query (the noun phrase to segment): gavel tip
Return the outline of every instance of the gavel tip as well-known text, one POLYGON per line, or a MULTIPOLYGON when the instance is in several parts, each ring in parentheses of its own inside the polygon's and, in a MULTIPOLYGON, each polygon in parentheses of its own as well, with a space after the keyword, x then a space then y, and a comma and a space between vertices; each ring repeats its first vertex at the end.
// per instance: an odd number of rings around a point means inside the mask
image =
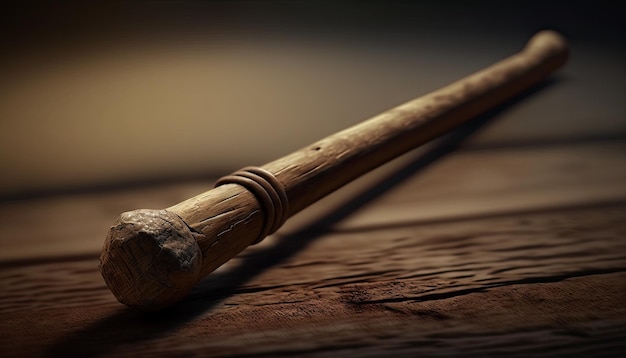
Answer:
POLYGON ((526 49, 532 51, 540 51, 545 53, 550 56, 560 57, 563 63, 566 61, 569 54, 568 44, 566 39, 559 32, 552 30, 542 30, 530 38, 526 46, 526 49))
POLYGON ((202 253, 190 229, 177 215, 165 210, 150 210, 143 209, 122 213, 108 233, 100 260, 100 271, 107 285, 119 301, 129 306, 146 311, 158 310, 168 306, 184 297, 199 280, 202 263, 202 253))

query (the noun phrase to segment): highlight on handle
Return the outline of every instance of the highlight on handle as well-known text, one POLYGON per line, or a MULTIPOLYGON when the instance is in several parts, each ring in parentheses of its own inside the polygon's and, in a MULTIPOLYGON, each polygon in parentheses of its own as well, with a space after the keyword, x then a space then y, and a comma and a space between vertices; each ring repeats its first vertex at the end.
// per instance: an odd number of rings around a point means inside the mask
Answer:
POLYGON ((163 309, 182 299, 198 281, 250 245, 258 242, 278 229, 288 217, 362 174, 407 151, 448 132, 474 116, 516 95, 542 80, 566 62, 568 55, 567 42, 555 31, 542 31, 531 38, 522 51, 487 68, 432 93, 404 104, 259 168, 249 167, 221 179, 215 188, 164 210, 142 209, 123 213, 109 230, 100 259, 100 270, 107 285, 118 300, 126 305, 146 311, 163 309))

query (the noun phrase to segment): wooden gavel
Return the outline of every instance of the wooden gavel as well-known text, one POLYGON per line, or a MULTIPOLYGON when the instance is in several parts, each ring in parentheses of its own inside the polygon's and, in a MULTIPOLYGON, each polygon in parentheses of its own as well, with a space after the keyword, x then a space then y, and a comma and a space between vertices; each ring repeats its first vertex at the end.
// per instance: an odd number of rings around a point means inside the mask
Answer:
POLYGON ((404 153, 448 132, 462 123, 509 99, 541 81, 566 62, 568 55, 567 43, 558 33, 545 30, 533 36, 522 51, 483 70, 422 97, 415 99, 260 167, 248 167, 218 180, 215 188, 163 210, 143 209, 122 213, 108 233, 100 260, 100 269, 106 283, 117 299, 126 305, 148 311, 162 309, 182 299, 198 281, 250 245, 273 233, 291 216, 354 179, 404 153))

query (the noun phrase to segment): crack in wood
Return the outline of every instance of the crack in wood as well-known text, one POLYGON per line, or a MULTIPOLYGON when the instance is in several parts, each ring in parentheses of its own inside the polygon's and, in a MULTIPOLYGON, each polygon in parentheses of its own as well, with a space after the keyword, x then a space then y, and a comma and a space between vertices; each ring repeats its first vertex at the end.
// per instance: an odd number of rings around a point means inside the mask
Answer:
POLYGON ((505 281, 486 285, 479 287, 465 289, 449 292, 428 294, 424 295, 389 298, 377 299, 363 299, 369 295, 365 293, 356 294, 354 299, 347 299, 351 305, 365 305, 391 303, 406 302, 420 302, 436 300, 443 300, 459 296, 488 291, 489 289, 506 286, 531 284, 552 283, 561 281, 572 278, 605 274, 626 272, 626 267, 617 267, 619 268, 595 269, 567 273, 560 275, 521 278, 523 279, 505 281))

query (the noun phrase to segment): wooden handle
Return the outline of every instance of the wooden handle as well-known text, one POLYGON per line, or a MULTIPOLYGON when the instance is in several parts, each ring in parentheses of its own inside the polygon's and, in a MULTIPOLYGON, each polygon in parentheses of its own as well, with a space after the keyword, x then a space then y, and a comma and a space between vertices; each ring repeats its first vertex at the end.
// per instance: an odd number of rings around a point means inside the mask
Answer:
POLYGON ((543 30, 534 36, 522 51, 479 72, 422 97, 415 99, 259 168, 248 168, 221 179, 216 188, 163 210, 139 210, 123 213, 109 231, 100 260, 100 268, 106 284, 121 303, 144 310, 157 310, 168 306, 183 298, 198 281, 247 247, 275 231, 289 217, 350 181, 392 159, 449 131, 464 122, 538 83, 566 62, 568 55, 567 43, 558 33, 543 30))

